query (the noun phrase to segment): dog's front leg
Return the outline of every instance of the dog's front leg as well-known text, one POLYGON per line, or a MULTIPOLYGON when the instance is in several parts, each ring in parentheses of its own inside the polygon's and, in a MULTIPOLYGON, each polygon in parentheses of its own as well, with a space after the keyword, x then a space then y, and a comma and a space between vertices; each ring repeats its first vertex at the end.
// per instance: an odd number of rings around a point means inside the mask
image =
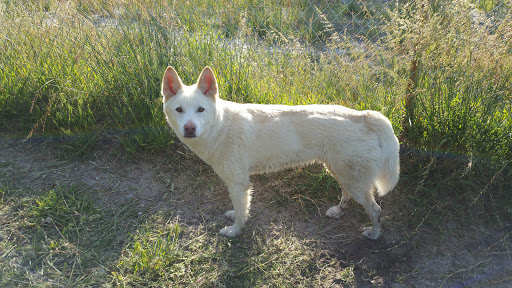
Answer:
POLYGON ((225 213, 226 217, 234 220, 234 224, 231 226, 227 226, 221 229, 219 233, 228 237, 234 237, 241 234, 242 228, 246 222, 249 216, 249 212, 251 196, 251 191, 252 187, 250 182, 248 180, 246 183, 228 184, 229 193, 234 209, 225 213))

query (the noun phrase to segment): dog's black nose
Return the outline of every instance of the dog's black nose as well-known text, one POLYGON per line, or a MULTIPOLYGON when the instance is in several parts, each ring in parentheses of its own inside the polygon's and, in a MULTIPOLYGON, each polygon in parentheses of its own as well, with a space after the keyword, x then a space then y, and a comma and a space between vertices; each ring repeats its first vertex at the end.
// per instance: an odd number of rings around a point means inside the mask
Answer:
POLYGON ((196 125, 194 123, 190 122, 189 122, 184 125, 185 135, 185 137, 195 137, 196 125))

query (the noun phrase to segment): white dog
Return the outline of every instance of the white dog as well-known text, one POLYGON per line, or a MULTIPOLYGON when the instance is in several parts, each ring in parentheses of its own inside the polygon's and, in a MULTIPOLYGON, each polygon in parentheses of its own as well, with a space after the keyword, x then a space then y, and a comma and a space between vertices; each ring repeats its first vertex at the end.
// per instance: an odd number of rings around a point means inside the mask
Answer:
POLYGON ((184 143, 204 161, 211 166, 227 185, 234 208, 225 215, 234 220, 234 225, 223 228, 219 233, 229 237, 239 235, 248 218, 252 186, 248 175, 275 171, 286 168, 317 162, 323 163, 342 187, 342 195, 340 204, 327 210, 326 216, 338 218, 351 197, 364 207, 372 222, 372 226, 364 229, 363 235, 371 239, 377 239, 381 233, 380 215, 381 209, 374 199, 374 190, 381 196, 387 194, 397 183, 399 176, 399 143, 394 134, 390 121, 380 113, 373 111, 357 111, 342 106, 330 105, 308 105, 300 106, 240 104, 223 100, 218 97, 217 81, 212 70, 208 67, 204 68, 196 84, 191 86, 184 86, 173 67, 167 67, 162 82, 163 108, 167 121, 180 140, 184 143))

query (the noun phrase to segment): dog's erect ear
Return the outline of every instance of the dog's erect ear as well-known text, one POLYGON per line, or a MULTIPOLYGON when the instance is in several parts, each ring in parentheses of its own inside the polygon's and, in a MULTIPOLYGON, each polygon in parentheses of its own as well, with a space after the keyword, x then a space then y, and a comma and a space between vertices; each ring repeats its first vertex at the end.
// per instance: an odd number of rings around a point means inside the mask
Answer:
POLYGON ((163 98, 163 102, 165 103, 171 98, 177 94, 182 88, 183 85, 176 71, 170 65, 166 70, 163 77, 162 82, 161 95, 162 93, 163 98))
POLYGON ((202 91, 205 96, 210 97, 214 101, 217 94, 217 82, 214 74, 211 68, 207 66, 203 70, 200 75, 197 84, 197 88, 201 91, 202 91))

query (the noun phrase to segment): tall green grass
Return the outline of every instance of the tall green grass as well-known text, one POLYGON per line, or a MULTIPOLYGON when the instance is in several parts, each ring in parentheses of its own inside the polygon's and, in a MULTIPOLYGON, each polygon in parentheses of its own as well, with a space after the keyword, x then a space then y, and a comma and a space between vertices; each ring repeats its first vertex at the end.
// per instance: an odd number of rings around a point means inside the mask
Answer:
POLYGON ((389 43, 398 50, 415 51, 413 56, 418 60, 418 72, 413 93, 414 115, 407 138, 411 144, 431 149, 461 153, 508 160, 512 159, 512 129, 511 113, 512 79, 512 44, 509 33, 512 23, 510 18, 494 23, 498 19, 487 19, 487 23, 481 20, 486 18, 477 12, 476 7, 468 3, 445 2, 432 6, 415 7, 411 5, 398 9, 389 26, 392 30, 389 43))
POLYGON ((152 72, 165 65, 166 61, 162 58, 164 46, 160 45, 161 50, 145 49, 147 41, 151 39, 147 32, 151 27, 149 22, 129 23, 122 18, 115 19, 123 24, 110 27, 108 22, 95 24, 91 17, 80 14, 81 10, 64 10, 51 15, 46 12, 36 12, 30 15, 21 7, 16 7, 18 13, 4 14, 6 23, 4 47, 2 86, 5 90, 1 98, 3 108, 1 114, 3 127, 16 130, 59 131, 66 133, 73 133, 100 129, 106 127, 127 127, 135 125, 150 125, 162 117, 156 113, 154 102, 158 89, 158 75, 152 72))
MULTIPOLYGON (((210 64, 216 72, 222 98, 240 102, 295 104, 324 103, 340 104, 357 109, 372 109, 381 111, 391 119, 397 132, 401 134, 402 104, 409 77, 409 62, 415 57, 420 64, 414 92, 414 118, 405 138, 408 144, 428 149, 437 149, 511 159, 510 83, 512 72, 510 35, 511 19, 507 16, 488 18, 478 5, 448 1, 431 6, 417 2, 397 6, 368 2, 341 3, 297 1, 264 2, 254 1, 123 2, 119 1, 85 1, 64 3, 57 1, 8 1, 1 5, 0 30, 2 56, 0 62, 0 129, 30 135, 37 133, 73 135, 77 133, 143 128, 145 132, 156 131, 156 141, 170 141, 160 131, 165 125, 159 92, 161 73, 168 64, 174 66, 187 84, 193 83, 203 67, 210 64)), ((492 11, 506 10, 504 3, 492 11)), ((140 142, 137 146, 152 146, 140 142)))

